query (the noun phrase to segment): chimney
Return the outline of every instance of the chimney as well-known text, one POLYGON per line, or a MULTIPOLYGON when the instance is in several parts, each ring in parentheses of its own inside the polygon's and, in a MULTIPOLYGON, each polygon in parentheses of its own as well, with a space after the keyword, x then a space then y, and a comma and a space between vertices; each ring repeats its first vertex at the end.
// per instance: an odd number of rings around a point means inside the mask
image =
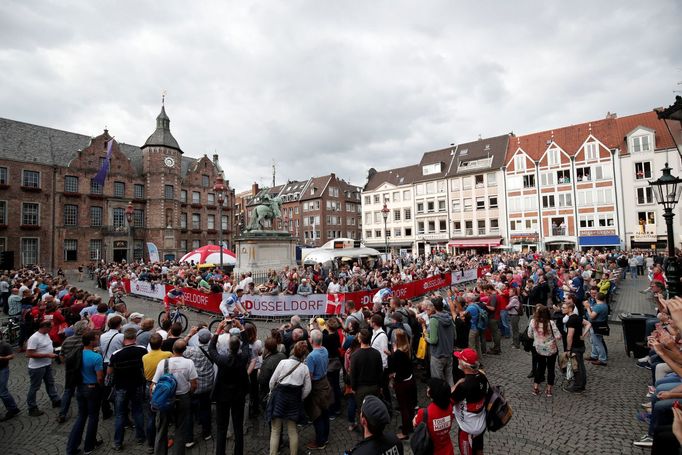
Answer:
POLYGON ((259 191, 259 187, 258 183, 254 182, 252 185, 252 195, 255 196, 259 191))
POLYGON ((617 113, 611 113, 609 110, 606 115, 606 119, 616 119, 617 117, 617 113))

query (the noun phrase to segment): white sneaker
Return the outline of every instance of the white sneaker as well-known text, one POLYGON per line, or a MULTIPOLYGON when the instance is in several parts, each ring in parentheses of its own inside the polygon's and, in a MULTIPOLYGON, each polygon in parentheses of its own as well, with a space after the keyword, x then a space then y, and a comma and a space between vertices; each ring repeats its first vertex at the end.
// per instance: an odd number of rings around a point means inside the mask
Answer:
POLYGON ((634 446, 646 448, 651 448, 653 445, 653 438, 647 434, 638 441, 635 441, 633 444, 634 446))
POLYGON ((193 442, 189 442, 185 443, 185 447, 188 448, 192 448, 195 444, 195 442, 191 441, 193 442))
POLYGON ((640 362, 648 362, 650 361, 650 357, 648 356, 646 356, 637 360, 640 362))

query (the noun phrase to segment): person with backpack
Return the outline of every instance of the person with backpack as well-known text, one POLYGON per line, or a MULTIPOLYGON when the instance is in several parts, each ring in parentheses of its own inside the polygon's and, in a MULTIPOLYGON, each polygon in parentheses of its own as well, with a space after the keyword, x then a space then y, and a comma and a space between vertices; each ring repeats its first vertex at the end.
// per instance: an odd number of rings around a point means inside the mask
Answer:
POLYGON ((151 396, 150 387, 157 368, 159 363, 166 359, 171 357, 172 353, 160 350, 163 339, 159 333, 153 333, 149 340, 149 347, 150 351, 142 357, 144 370, 147 387, 145 391, 144 404, 144 412, 146 423, 145 432, 147 443, 147 453, 153 453, 154 451, 156 432, 156 412, 151 405, 151 396))
MULTIPOLYGON (((426 394, 430 398, 431 402, 424 408, 420 408, 413 420, 413 425, 417 431, 414 432, 413 438, 417 437, 420 433, 418 427, 423 421, 428 431, 428 438, 431 441, 432 455, 454 455, 454 450, 450 436, 450 432, 452 425, 452 418, 453 408, 450 395, 450 387, 447 382, 439 378, 433 377, 428 382, 426 394)), ((411 445, 414 445, 415 441, 411 441, 411 445)))
POLYGON ((74 455, 78 453, 87 421, 87 428, 83 450, 83 454, 90 454, 103 441, 97 441, 97 434, 102 387, 104 380, 103 357, 93 349, 99 345, 99 337, 96 332, 87 331, 81 336, 82 348, 75 349, 80 358, 77 381, 78 382, 76 395, 78 406, 78 414, 68 437, 66 449, 67 455, 74 455))
POLYGON ((458 361, 458 366, 465 376, 457 382, 452 390, 451 397, 454 403, 453 410, 458 426, 458 447, 461 455, 483 455, 483 435, 486 429, 486 401, 489 390, 489 384, 485 375, 479 370, 480 366, 478 354, 473 349, 467 348, 454 354, 458 361))
POLYGON ((168 426, 171 421, 175 422, 175 438, 173 449, 174 455, 185 455, 185 439, 187 419, 191 406, 191 395, 196 388, 198 375, 192 360, 182 357, 187 346, 184 340, 178 339, 173 346, 173 356, 159 363, 152 382, 152 406, 157 410, 159 417, 154 453, 158 455, 166 455, 168 451, 168 426))
POLYGON ((487 314, 476 301, 476 296, 472 293, 467 293, 465 296, 465 301, 467 305, 462 316, 464 318, 468 318, 470 323, 469 334, 468 347, 475 350, 480 358, 482 356, 481 339, 480 333, 484 332, 487 325, 487 314))
POLYGON ((555 365, 558 353, 558 344, 561 339, 561 335, 554 321, 551 320, 549 310, 547 306, 538 304, 533 317, 529 324, 527 331, 527 335, 533 340, 535 366, 534 370, 535 374, 532 392, 535 396, 540 395, 539 384, 544 381, 545 375, 545 369, 547 372, 547 386, 545 392, 546 397, 552 397, 554 383, 555 381, 555 365))
POLYGON ((431 376, 442 379, 452 386, 454 384, 453 377, 453 361, 452 354, 454 347, 454 324, 451 316, 448 312, 444 311, 443 299, 439 297, 435 297, 428 306, 430 324, 427 333, 425 321, 423 324, 423 330, 427 335, 426 340, 430 348, 430 370, 431 376))
POLYGON ((392 351, 388 358, 388 371, 393 380, 393 386, 400 410, 402 420, 401 433, 397 434, 398 439, 403 440, 408 439, 408 435, 412 432, 412 420, 417 402, 417 387, 413 372, 412 356, 408 337, 403 329, 395 329, 394 333, 395 339, 392 351))
POLYGON ((402 443, 393 433, 384 431, 385 427, 390 423, 390 414, 385 404, 378 397, 369 394, 363 401, 360 413, 360 419, 363 429, 363 439, 355 445, 355 447, 345 452, 350 455, 366 455, 383 454, 402 455, 404 451, 402 443))
POLYGON ((80 321, 72 326, 74 334, 66 338, 62 344, 62 348, 60 354, 61 359, 65 364, 65 385, 61 400, 61 406, 57 420, 58 424, 66 421, 66 416, 70 408, 71 402, 75 394, 78 382, 74 382, 70 379, 75 373, 79 375, 80 361, 70 361, 72 356, 79 356, 83 347, 82 340, 82 336, 88 329, 88 325, 87 321, 80 321))
POLYGON ((143 358, 147 353, 146 348, 136 344, 137 328, 127 328, 123 334, 123 347, 111 355, 107 370, 107 375, 113 375, 114 398, 115 408, 115 422, 113 450, 121 451, 125 437, 125 428, 130 408, 135 428, 135 438, 138 443, 143 443, 145 439, 143 409, 144 389, 146 382, 144 374, 143 358))
POLYGON ((211 409, 211 400, 210 396, 214 381, 214 367, 213 362, 207 351, 212 335, 208 330, 200 331, 198 327, 193 327, 185 339, 189 339, 198 332, 198 344, 196 347, 188 346, 183 356, 193 361, 198 375, 198 385, 196 390, 192 396, 192 412, 189 412, 185 447, 190 448, 194 446, 193 416, 196 414, 202 429, 202 438, 208 441, 211 437, 211 424, 212 420, 211 409))

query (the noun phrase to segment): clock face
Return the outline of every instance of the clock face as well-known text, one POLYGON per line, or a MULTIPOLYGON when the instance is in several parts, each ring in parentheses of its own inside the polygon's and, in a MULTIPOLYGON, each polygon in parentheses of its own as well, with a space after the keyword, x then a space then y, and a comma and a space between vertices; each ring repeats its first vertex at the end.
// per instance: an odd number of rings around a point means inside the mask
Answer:
POLYGON ((174 158, 170 157, 166 157, 164 160, 164 164, 169 168, 174 166, 175 162, 174 158))

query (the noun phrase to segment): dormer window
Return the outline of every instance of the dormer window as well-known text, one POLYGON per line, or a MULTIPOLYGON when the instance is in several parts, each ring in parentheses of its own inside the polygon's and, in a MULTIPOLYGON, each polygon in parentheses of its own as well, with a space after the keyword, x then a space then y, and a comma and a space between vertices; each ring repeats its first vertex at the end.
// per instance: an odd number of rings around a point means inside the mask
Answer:
POLYGON ((597 143, 595 142, 590 142, 585 145, 585 159, 588 160, 596 160, 598 157, 598 152, 597 143))
POLYGON ((555 166, 559 164, 560 164, 560 159, 559 150, 554 148, 555 149, 549 149, 548 152, 548 164, 551 166, 555 166))
POLYGON ((644 152, 651 151, 652 147, 651 141, 651 137, 648 133, 644 135, 635 136, 631 138, 631 151, 635 153, 640 152, 644 152))
POLYGON ((431 164, 423 166, 423 175, 427 175, 436 174, 441 172, 441 163, 433 163, 435 164, 431 164))

